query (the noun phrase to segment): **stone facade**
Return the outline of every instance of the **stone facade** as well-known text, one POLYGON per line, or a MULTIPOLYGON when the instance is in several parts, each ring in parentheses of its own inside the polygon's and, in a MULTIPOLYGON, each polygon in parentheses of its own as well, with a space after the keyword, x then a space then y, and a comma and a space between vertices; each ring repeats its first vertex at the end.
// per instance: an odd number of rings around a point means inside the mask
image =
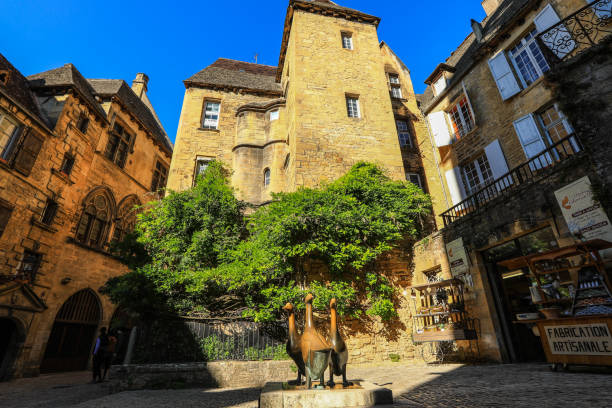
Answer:
MULTIPOLYGON (((0 162, 0 199, 3 207, 9 210, 0 240, 0 319, 9 348, 2 350, 0 376, 5 377, 38 374, 50 337, 54 329, 56 316, 68 299, 77 293, 93 301, 86 326, 75 316, 64 315, 66 325, 76 329, 65 336, 73 336, 74 344, 54 345, 68 355, 80 353, 79 367, 65 367, 84 370, 97 327, 109 325, 115 307, 108 299, 98 293, 100 287, 110 278, 126 272, 126 267, 108 253, 112 237, 119 238, 133 227, 135 219, 134 206, 156 199, 157 193, 151 191, 157 162, 168 168, 173 149, 146 98, 146 76, 141 73, 135 82, 135 89, 140 91, 140 98, 122 80, 113 81, 119 88, 105 90, 89 82, 70 64, 60 68, 25 78, 1 56, 2 67, 10 71, 10 81, 18 81, 18 86, 0 85, 0 113, 11 116, 17 126, 26 130, 21 135, 21 150, 27 146, 27 135, 34 133, 40 138, 40 144, 30 148, 30 172, 24 172, 19 163, 19 157, 14 155, 0 162), (118 165, 121 146, 108 150, 116 124, 121 124, 131 136, 123 164, 118 165), (23 104, 24 96, 33 102, 29 108, 23 104), (113 161, 106 157, 114 152, 113 161)), ((54 352, 47 350, 47 370, 61 370, 63 366, 48 363, 54 352)), ((156 189, 164 186, 158 179, 156 189)), ((83 317, 89 310, 81 310, 83 317)))

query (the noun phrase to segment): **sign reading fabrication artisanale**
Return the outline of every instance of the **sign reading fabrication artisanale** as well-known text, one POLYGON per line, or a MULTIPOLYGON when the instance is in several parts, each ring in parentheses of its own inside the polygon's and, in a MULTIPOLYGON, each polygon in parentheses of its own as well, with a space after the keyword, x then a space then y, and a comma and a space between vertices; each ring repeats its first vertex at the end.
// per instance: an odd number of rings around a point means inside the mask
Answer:
POLYGON ((571 355, 589 355, 612 356, 612 337, 606 323, 599 324, 576 325, 558 326, 544 326, 550 349, 552 354, 571 355))

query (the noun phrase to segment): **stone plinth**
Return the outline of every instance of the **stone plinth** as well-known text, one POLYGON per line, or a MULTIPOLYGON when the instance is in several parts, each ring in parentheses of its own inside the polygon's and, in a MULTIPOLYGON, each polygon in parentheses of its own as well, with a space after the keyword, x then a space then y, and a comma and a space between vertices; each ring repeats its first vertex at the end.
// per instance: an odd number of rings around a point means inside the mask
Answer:
POLYGON ((357 387, 346 389, 331 389, 319 390, 313 389, 309 390, 288 388, 286 383, 274 382, 270 382, 265 385, 260 395, 259 404, 259 408, 319 408, 372 407, 378 405, 392 404, 393 400, 392 391, 367 382, 359 382, 357 387))

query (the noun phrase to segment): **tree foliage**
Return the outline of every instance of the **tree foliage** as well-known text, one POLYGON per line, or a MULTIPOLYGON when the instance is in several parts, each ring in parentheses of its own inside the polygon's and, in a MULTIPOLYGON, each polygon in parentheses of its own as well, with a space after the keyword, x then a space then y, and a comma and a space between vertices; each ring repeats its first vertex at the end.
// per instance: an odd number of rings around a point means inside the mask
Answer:
MULTIPOLYGON (((131 273, 149 278, 160 298, 170 305, 169 309, 182 313, 210 309, 219 295, 231 294, 241 299, 245 315, 260 321, 274 320, 286 301, 301 306, 306 292, 315 293, 315 308, 325 309, 333 296, 338 299, 339 313, 360 316, 363 311, 386 320, 395 316, 393 301, 394 291, 388 279, 376 270, 376 262, 381 256, 396 247, 421 235, 431 206, 429 197, 412 183, 391 180, 377 165, 362 162, 357 164, 344 176, 319 188, 302 188, 294 192, 274 194, 272 202, 245 216, 246 205, 235 198, 226 173, 220 163, 212 163, 192 190, 171 194, 141 214, 137 230, 138 240, 150 257, 150 262, 131 273)), ((106 290, 112 296, 120 292, 122 277, 109 283, 106 290)))

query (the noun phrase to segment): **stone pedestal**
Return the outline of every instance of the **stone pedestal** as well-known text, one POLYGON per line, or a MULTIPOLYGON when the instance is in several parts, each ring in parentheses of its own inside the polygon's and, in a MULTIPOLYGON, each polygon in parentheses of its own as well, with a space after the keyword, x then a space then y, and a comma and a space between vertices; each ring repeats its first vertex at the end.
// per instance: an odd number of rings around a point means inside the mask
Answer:
POLYGON ((260 395, 259 404, 259 408, 318 408, 373 407, 377 405, 384 405, 393 403, 392 391, 367 382, 362 382, 356 383, 356 387, 348 389, 325 389, 320 390, 312 389, 308 390, 304 389, 295 389, 295 387, 288 387, 286 383, 274 382, 270 382, 265 385, 260 395))

